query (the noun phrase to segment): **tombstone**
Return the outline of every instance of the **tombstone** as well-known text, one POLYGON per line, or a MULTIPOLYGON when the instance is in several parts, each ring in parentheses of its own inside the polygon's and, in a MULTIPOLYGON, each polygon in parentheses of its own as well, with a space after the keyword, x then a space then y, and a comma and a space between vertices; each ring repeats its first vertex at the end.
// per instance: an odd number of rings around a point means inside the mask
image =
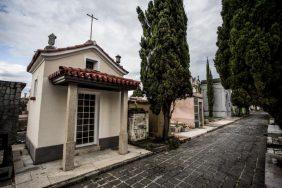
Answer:
POLYGON ((136 141, 145 140, 147 137, 148 139, 149 131, 149 114, 142 109, 135 109, 137 110, 130 109, 128 113, 128 122, 129 126, 128 127, 129 141, 133 142, 136 141))
POLYGON ((149 115, 148 111, 149 105, 147 105, 147 101, 143 101, 142 98, 141 98, 135 97, 137 98, 130 98, 129 100, 128 119, 128 138, 130 142, 134 142, 144 140, 148 138, 149 134, 149 115), (141 103, 144 102, 146 103, 141 103))

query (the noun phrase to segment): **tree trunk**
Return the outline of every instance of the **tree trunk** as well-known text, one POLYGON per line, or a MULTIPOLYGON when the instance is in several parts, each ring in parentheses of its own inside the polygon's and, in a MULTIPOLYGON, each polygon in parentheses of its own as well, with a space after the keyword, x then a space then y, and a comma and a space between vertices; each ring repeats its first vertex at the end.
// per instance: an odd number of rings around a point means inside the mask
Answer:
POLYGON ((169 136, 168 137, 170 122, 170 108, 163 108, 164 121, 163 134, 163 141, 166 141, 167 140, 169 136))
POLYGON ((246 111, 246 115, 248 115, 250 113, 248 105, 246 108, 245 106, 246 111))
POLYGON ((243 116, 242 115, 242 110, 243 110, 241 106, 239 109, 239 117, 243 116))
POLYGON ((13 162, 12 153, 12 148, 11 146, 7 146, 4 150, 3 157, 2 165, 3 167, 12 166, 13 162))
POLYGON ((210 106, 209 109, 209 117, 212 118, 213 116, 213 110, 210 110, 210 106))

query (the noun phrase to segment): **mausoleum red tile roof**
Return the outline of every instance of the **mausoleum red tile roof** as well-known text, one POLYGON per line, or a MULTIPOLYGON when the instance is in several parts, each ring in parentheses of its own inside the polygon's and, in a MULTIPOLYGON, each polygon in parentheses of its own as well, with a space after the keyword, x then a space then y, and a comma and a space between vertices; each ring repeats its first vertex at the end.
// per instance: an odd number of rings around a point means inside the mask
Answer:
POLYGON ((77 49, 86 47, 90 46, 94 46, 96 47, 115 64, 120 68, 127 73, 129 72, 122 67, 124 66, 122 66, 113 59, 98 45, 93 41, 87 41, 86 43, 78 45, 71 46, 63 48, 45 49, 38 49, 35 53, 31 61, 27 67, 27 71, 29 71, 35 62, 38 57, 39 57, 41 53, 52 53, 64 51, 77 49))
POLYGON ((54 83, 56 79, 61 77, 64 76, 70 77, 74 80, 78 79, 84 81, 82 80, 92 81, 96 83, 101 83, 128 87, 132 89, 135 89, 139 86, 140 82, 135 80, 125 78, 100 72, 100 71, 85 69, 76 68, 70 67, 60 66, 58 71, 55 72, 48 77, 51 82, 54 83))

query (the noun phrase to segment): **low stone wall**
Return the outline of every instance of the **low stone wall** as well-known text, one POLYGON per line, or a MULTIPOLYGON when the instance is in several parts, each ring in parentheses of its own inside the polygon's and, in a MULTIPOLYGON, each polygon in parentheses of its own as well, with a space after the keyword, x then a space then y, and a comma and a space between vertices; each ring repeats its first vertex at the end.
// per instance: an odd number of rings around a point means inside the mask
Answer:
POLYGON ((20 99, 22 90, 25 86, 27 84, 19 82, 0 81, 0 132, 4 133, 8 133, 8 145, 11 145, 16 142, 17 127, 20 109, 20 99))

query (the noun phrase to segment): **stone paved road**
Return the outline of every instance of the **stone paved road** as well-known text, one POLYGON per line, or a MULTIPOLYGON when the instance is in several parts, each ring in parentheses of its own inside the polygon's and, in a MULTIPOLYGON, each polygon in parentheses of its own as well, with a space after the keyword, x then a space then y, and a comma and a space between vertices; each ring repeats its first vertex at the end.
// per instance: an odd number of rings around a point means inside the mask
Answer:
POLYGON ((266 137, 263 135, 266 131, 266 126, 265 114, 254 114, 244 119, 238 121, 223 128, 195 139, 182 145, 176 150, 158 154, 142 159, 100 175, 79 183, 72 187, 169 187, 209 187, 264 187, 264 169, 266 145, 266 137))

